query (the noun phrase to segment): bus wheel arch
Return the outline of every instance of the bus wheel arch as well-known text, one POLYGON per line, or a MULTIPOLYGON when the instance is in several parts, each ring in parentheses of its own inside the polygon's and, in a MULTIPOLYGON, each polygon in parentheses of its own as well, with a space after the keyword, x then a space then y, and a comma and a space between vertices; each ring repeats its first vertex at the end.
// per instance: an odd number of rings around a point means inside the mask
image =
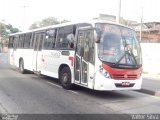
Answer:
POLYGON ((62 64, 59 68, 58 74, 59 72, 58 76, 59 74, 59 79, 61 84, 63 88, 68 90, 73 88, 73 85, 71 81, 72 81, 72 76, 71 71, 69 66, 65 64, 62 64))
POLYGON ((26 73, 25 72, 24 65, 24 61, 22 57, 20 57, 19 60, 19 69, 22 74, 26 73))

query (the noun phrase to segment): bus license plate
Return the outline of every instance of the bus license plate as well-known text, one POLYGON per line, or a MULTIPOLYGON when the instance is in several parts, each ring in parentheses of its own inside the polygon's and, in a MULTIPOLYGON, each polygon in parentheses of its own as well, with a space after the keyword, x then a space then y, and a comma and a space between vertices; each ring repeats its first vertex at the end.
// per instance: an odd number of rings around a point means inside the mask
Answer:
POLYGON ((130 82, 122 82, 122 84, 120 85, 125 86, 129 86, 130 84, 130 82))

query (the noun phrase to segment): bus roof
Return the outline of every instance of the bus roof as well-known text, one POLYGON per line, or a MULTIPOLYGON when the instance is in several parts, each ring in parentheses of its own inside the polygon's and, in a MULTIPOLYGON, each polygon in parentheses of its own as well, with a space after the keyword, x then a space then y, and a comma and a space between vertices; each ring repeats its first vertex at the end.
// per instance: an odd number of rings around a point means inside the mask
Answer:
POLYGON ((105 23, 118 25, 129 28, 129 29, 133 29, 129 27, 124 25, 109 21, 105 20, 94 19, 96 20, 91 20, 87 21, 89 20, 85 21, 73 22, 62 23, 58 24, 45 27, 37 28, 38 29, 29 30, 21 32, 13 33, 14 34, 9 34, 9 36, 18 35, 28 33, 39 31, 48 29, 53 28, 61 27, 69 25, 79 24, 84 23, 90 24, 94 26, 95 23, 105 23))

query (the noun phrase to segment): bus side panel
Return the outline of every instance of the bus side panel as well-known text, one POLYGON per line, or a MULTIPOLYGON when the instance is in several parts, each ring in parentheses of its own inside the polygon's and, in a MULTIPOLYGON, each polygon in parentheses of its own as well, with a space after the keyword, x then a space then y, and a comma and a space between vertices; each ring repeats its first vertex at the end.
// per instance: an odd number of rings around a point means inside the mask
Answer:
POLYGON ((43 53, 40 59, 42 60, 41 64, 39 64, 40 69, 41 73, 42 74, 56 78, 58 78, 59 75, 58 74, 59 69, 62 64, 68 65, 70 67, 72 76, 72 81, 74 80, 73 73, 74 75, 73 70, 74 67, 72 66, 74 65, 73 63, 74 61, 71 61, 69 58, 69 57, 73 57, 73 60, 74 60, 74 53, 73 51, 69 51, 70 55, 68 56, 69 55, 65 56, 67 55, 61 55, 61 51, 57 50, 43 50, 43 53))
POLYGON ((95 70, 95 66, 93 64, 89 63, 89 67, 88 76, 88 88, 93 89, 94 87, 94 75, 95 71, 93 70, 95 70))
POLYGON ((10 65, 14 65, 14 54, 13 49, 9 49, 8 55, 9 63, 10 65))
POLYGON ((63 55, 63 52, 62 54, 63 51, 61 52, 62 56, 61 54, 59 59, 57 59, 57 63, 58 63, 56 67, 57 72, 58 74, 58 71, 61 65, 64 64, 68 66, 69 66, 69 67, 71 71, 71 75, 72 79, 71 77, 72 81, 70 82, 74 83, 74 56, 75 58, 74 54, 75 56, 75 51, 67 50, 65 51, 69 52, 69 55, 63 55))
POLYGON ((18 63, 19 59, 18 61, 20 54, 19 56, 19 51, 21 50, 17 49, 15 50, 13 50, 13 55, 14 53, 13 57, 14 65, 17 67, 19 67, 19 61, 18 63))
POLYGON ((32 71, 33 70, 32 66, 33 56, 33 49, 23 49, 21 55, 22 59, 23 57, 24 63, 24 67, 27 71, 28 70, 32 71))
POLYGON ((55 56, 59 54, 59 52, 55 50, 42 50, 41 53, 38 53, 37 64, 38 62, 37 67, 40 72, 41 70, 41 74, 49 76, 56 78, 58 78, 58 73, 56 69, 57 63, 57 58, 55 56))
POLYGON ((14 65, 17 67, 19 67, 19 60, 21 56, 22 50, 23 49, 16 49, 14 52, 14 65))

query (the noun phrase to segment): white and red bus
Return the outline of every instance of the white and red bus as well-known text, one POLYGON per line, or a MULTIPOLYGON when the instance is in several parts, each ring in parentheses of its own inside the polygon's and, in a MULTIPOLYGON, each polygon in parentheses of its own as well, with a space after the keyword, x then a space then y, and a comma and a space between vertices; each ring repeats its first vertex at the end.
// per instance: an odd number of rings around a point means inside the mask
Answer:
POLYGON ((141 49, 134 30, 125 26, 100 20, 93 20, 88 22, 66 23, 33 30, 12 34, 9 35, 9 56, 10 64, 19 67, 21 73, 25 73, 26 70, 37 72, 44 75, 53 77, 59 79, 61 84, 63 88, 67 89, 71 89, 74 84, 75 84, 96 90, 134 90, 141 89, 142 79, 141 75, 142 71, 141 49))

